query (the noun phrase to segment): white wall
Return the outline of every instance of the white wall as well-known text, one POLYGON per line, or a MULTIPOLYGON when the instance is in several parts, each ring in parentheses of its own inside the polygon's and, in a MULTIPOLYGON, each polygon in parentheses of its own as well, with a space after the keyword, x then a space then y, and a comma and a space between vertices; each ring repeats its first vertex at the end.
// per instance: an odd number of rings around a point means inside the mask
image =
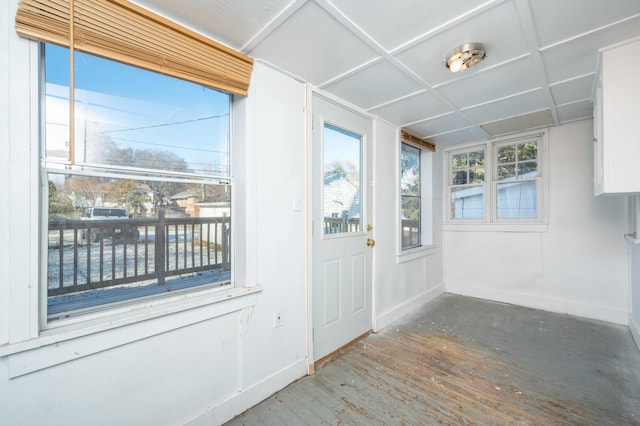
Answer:
POLYGON ((549 129, 548 150, 549 208, 548 227, 530 232, 508 232, 492 231, 492 227, 486 225, 467 232, 461 232, 453 225, 445 226, 445 274, 446 290, 450 292, 623 324, 628 323, 628 260, 625 239, 625 200, 621 197, 593 197, 593 183, 592 121, 584 121, 549 129))
MULTIPOLYGON (((0 192, 5 208, 0 209, 0 423, 7 424, 220 424, 307 373, 306 199, 306 85, 257 62, 248 95, 234 104, 234 275, 241 287, 227 291, 199 292, 124 308, 117 313, 45 331, 40 329, 39 182, 37 44, 17 37, 14 26, 16 2, 3 2, 0 10, 0 140, 5 141, 0 162, 0 192), (273 328, 273 316, 276 309, 284 314, 284 326, 273 328)), ((442 292, 442 233, 438 224, 434 237, 436 247, 403 263, 397 263, 397 210, 386 196, 398 197, 397 128, 379 123, 375 151, 375 236, 379 241, 374 254, 377 263, 374 270, 376 321, 378 329, 442 292)), ((442 191, 436 191, 435 223, 440 223, 442 191)), ((434 162, 435 185, 439 188, 441 157, 438 153, 434 162)))
POLYGON ((374 304, 376 315, 373 327, 378 330, 386 326, 444 292, 442 260, 442 151, 437 149, 433 159, 433 170, 422 170, 423 173, 429 173, 433 180, 433 210, 434 216, 433 247, 402 256, 399 248, 400 170, 400 146, 398 129, 383 122, 377 122, 375 127, 374 180, 375 195, 374 204, 373 234, 376 242, 374 249, 374 304))
POLYGON ((632 244, 630 247, 630 258, 631 264, 630 273, 631 279, 630 290, 631 294, 629 322, 629 327, 637 345, 640 350, 640 244, 632 244))
POLYGON ((0 165, 0 190, 4 207, 0 212, 0 424, 71 424, 218 424, 243 411, 306 373, 305 209, 294 209, 293 199, 305 199, 305 85, 257 63, 247 99, 239 102, 236 114, 247 126, 236 130, 236 139, 247 141, 234 156, 235 197, 239 198, 234 220, 247 231, 237 234, 237 280, 252 287, 226 292, 210 292, 122 310, 118 315, 47 331, 39 331, 38 312, 38 232, 39 213, 38 196, 37 83, 31 70, 37 63, 36 45, 16 36, 14 26, 16 1, 0 5, 0 140, 4 141, 0 165), (274 329, 272 319, 275 308, 284 313, 284 326, 274 329))

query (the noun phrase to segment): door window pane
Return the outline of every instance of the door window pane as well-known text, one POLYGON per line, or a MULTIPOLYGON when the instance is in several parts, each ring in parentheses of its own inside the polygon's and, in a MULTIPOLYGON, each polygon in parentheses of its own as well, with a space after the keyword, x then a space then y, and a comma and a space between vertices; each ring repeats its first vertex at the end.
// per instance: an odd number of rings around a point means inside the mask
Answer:
POLYGON ((324 234, 335 234, 361 231, 362 205, 361 177, 362 167, 362 139, 359 135, 325 123, 323 141, 324 174, 323 189, 323 207, 324 223, 323 230, 324 234))

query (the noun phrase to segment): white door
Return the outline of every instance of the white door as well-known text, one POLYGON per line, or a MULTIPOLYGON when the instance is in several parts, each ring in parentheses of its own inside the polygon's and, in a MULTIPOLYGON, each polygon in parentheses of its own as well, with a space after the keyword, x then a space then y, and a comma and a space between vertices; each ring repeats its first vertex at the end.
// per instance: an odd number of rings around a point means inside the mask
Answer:
POLYGON ((313 222, 312 265, 313 354, 315 362, 371 330, 372 319, 371 264, 372 255, 371 210, 371 162, 372 120, 315 95, 313 99, 312 176, 312 218, 313 222))

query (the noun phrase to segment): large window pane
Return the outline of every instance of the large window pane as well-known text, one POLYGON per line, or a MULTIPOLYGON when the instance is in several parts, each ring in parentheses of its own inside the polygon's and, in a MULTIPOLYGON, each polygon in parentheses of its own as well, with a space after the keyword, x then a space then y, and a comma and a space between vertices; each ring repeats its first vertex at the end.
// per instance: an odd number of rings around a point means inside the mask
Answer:
POLYGON ((360 135, 338 128, 329 124, 325 124, 323 142, 324 170, 323 199, 324 223, 323 230, 324 234, 334 234, 361 231, 362 206, 361 180, 362 160, 362 139, 360 135))
POLYGON ((45 233, 47 265, 46 282, 49 320, 82 314, 137 299, 171 293, 205 285, 214 287, 230 283, 231 263, 230 95, 202 86, 82 53, 75 53, 75 104, 70 106, 69 50, 45 44, 44 168, 48 198, 45 208, 48 221, 45 233), (72 153, 69 119, 72 109, 74 118, 75 148, 72 153))
MULTIPOLYGON (((132 167, 166 171, 184 172, 229 177, 229 116, 230 112, 229 95, 206 87, 83 53, 75 52, 75 162, 132 167)), ((48 158, 69 159, 69 74, 60 71, 68 68, 68 49, 46 45, 46 153, 48 158)))
POLYGON ((122 302, 132 298, 156 295, 185 289, 204 284, 221 285, 230 282, 230 265, 231 193, 228 185, 200 185, 176 183, 174 188, 177 192, 165 202, 160 202, 149 182, 129 179, 110 179, 48 173, 49 197, 49 217, 47 235, 47 265, 48 313, 50 319, 69 316, 69 311, 76 311, 111 303, 122 302))

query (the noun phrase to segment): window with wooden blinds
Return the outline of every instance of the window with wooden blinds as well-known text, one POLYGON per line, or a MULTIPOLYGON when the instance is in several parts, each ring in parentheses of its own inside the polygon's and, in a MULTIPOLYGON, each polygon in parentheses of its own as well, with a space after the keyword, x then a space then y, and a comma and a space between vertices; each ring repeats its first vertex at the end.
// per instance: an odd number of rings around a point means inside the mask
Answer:
POLYGON ((401 142, 409 144, 415 146, 419 148, 424 149, 435 152, 436 149, 434 144, 427 139, 423 138, 403 129, 401 131, 401 142))
POLYGON ((246 96, 253 66, 253 59, 125 0, 20 0, 16 17, 16 31, 20 36, 61 46, 133 65, 142 68, 200 84, 230 93, 246 96))

